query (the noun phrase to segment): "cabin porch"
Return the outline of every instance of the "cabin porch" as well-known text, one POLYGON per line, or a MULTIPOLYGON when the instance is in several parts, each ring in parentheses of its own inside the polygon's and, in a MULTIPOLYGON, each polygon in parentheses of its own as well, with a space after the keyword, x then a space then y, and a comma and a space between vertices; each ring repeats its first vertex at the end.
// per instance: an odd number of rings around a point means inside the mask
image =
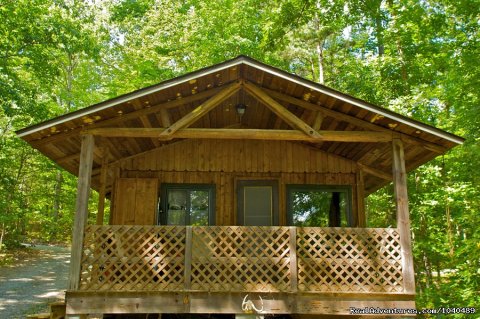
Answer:
POLYGON ((67 314, 104 313, 213 313, 240 314, 245 312, 245 301, 251 300, 261 314, 326 314, 349 315, 351 307, 362 308, 367 307, 415 309, 414 294, 408 291, 408 277, 404 273, 399 231, 395 228, 266 227, 254 226, 164 226, 88 225, 85 232, 79 288, 67 293, 67 314))

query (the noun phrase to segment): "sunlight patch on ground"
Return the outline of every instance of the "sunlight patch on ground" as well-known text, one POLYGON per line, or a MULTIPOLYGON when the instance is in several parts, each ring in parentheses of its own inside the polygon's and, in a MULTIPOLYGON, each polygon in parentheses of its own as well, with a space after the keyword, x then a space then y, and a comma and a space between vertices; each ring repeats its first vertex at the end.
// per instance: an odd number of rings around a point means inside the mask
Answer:
POLYGON ((40 298, 63 298, 64 296, 65 291, 61 290, 62 291, 53 291, 38 295, 35 295, 35 297, 40 298))
POLYGON ((34 279, 32 278, 13 278, 15 279, 10 279, 7 281, 20 282, 25 282, 34 281, 34 279))

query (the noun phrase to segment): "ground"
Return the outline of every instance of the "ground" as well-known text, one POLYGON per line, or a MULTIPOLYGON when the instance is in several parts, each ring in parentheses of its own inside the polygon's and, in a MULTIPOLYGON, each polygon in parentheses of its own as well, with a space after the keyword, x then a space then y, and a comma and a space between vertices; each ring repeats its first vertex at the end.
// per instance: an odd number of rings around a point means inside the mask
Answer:
POLYGON ((37 245, 33 250, 31 254, 25 256, 20 260, 16 261, 14 265, 6 267, 0 267, 0 318, 25 318, 25 315, 35 313, 47 311, 49 303, 55 301, 64 299, 65 292, 67 285, 70 254, 70 249, 62 247, 37 245))

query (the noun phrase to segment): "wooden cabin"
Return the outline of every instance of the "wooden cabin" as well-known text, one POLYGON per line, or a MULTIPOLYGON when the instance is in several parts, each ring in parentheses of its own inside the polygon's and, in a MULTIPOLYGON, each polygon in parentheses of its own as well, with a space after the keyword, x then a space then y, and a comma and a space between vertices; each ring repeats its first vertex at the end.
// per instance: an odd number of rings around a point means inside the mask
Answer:
POLYGON ((246 57, 240 57, 70 113, 18 131, 19 136, 78 178, 78 184, 69 285, 66 295, 67 316, 76 317, 121 313, 268 315, 323 316, 351 314, 352 308, 415 309, 415 289, 406 180, 406 173, 463 142, 462 138, 246 57), (396 228, 366 228, 365 197, 392 181, 394 185, 397 216, 396 228), (87 224, 89 192, 91 188, 100 193, 95 224, 87 224), (109 219, 104 217, 106 198, 110 201, 109 219))

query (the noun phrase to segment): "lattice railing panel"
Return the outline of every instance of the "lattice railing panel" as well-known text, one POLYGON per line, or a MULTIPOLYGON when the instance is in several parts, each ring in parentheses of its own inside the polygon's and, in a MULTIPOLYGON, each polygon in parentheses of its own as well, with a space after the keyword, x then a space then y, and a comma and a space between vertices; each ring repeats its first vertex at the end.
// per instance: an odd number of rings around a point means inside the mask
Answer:
POLYGON ((402 262, 399 234, 396 229, 328 228, 252 227, 228 226, 192 227, 191 230, 180 226, 101 226, 91 225, 86 228, 81 267, 80 290, 111 291, 183 291, 188 290, 218 292, 293 292, 297 290, 301 292, 403 292, 402 262), (290 259, 296 250, 297 264, 290 259), (291 286, 297 276, 298 287, 291 286), (296 239, 289 238, 296 233, 296 239), (191 242, 187 244, 187 238, 191 238, 191 242), (296 273, 290 273, 296 268, 296 273))
POLYGON ((298 291, 319 292, 403 292, 403 282, 401 262, 401 252, 399 234, 396 229, 349 228, 297 228, 298 291))
POLYGON ((83 249, 80 285, 80 290, 113 291, 177 291, 183 289, 184 281, 185 247, 185 227, 130 226, 126 225, 102 226, 91 225, 86 227, 83 249))
POLYGON ((191 289, 202 291, 231 291, 264 292, 291 291, 290 259, 290 236, 288 227, 247 227, 229 226, 213 227, 193 227, 191 275, 191 289))

